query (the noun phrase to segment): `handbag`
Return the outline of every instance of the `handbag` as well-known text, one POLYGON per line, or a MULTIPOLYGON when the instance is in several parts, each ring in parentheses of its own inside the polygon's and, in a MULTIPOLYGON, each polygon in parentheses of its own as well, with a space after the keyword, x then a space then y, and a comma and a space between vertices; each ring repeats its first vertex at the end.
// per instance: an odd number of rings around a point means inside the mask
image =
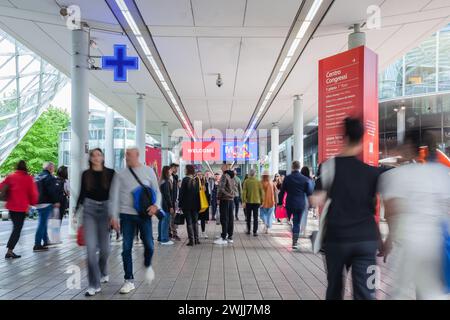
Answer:
POLYGON ((446 293, 450 293, 450 237, 449 226, 450 224, 448 222, 444 222, 443 225, 443 233, 444 243, 443 250, 444 248, 443 255, 443 268, 444 284, 446 291, 446 293))
POLYGON ((209 207, 209 206, 205 190, 200 180, 200 178, 198 178, 199 186, 200 204, 200 208, 199 213, 202 213, 206 211, 209 207))
POLYGON ((185 215, 183 213, 179 212, 177 212, 174 218, 174 224, 177 225, 184 225, 185 221, 185 215))
POLYGON ((278 219, 283 219, 287 218, 287 209, 283 206, 277 206, 275 212, 275 218, 278 219))
POLYGON ((87 245, 85 243, 84 229, 82 225, 80 225, 77 230, 77 243, 79 246, 83 246, 87 245))
POLYGON ((9 187, 6 183, 0 190, 0 201, 7 201, 8 199, 9 187))
MULTIPOLYGON (((326 231, 326 218, 329 208, 331 204, 331 199, 328 197, 325 203, 324 207, 320 216, 319 226, 319 230, 312 233, 311 238, 312 245, 313 251, 316 254, 323 251, 323 242, 326 231)), ((321 178, 323 189, 329 194, 332 185, 334 181, 335 171, 335 159, 333 158, 323 163, 322 167, 321 178)))
MULTIPOLYGON (((150 187, 144 185, 130 166, 129 169, 133 176, 140 186, 135 189, 131 192, 133 199, 133 208, 137 211, 139 216, 143 218, 148 217, 147 209, 151 206, 155 204, 156 200, 156 195, 154 190, 150 187)), ((164 214, 160 209, 157 214, 158 219, 164 218, 164 214)))

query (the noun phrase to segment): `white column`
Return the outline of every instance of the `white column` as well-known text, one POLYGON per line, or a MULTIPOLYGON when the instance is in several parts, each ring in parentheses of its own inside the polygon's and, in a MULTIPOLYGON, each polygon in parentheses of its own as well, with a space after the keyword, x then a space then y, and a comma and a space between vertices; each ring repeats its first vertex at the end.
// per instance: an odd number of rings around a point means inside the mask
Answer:
POLYGON ((366 38, 365 33, 360 31, 361 26, 359 25, 361 24, 354 24, 354 32, 349 35, 348 40, 348 49, 350 50, 358 47, 363 46, 366 44, 366 38))
POLYGON ((136 110, 136 147, 138 148, 140 156, 140 161, 143 165, 145 162, 145 144, 146 146, 145 137, 145 128, 146 118, 145 101, 143 95, 139 95, 137 99, 136 110))
POLYGON ((292 156, 292 142, 291 138, 288 138, 286 141, 286 172, 287 174, 291 174, 292 172, 292 161, 293 163, 292 156))
POLYGON ((114 112, 112 108, 108 107, 106 107, 105 120, 105 166, 109 168, 114 168, 114 112))
POLYGON ((88 70, 89 36, 86 30, 81 29, 72 31, 72 56, 71 79, 72 92, 71 101, 71 127, 70 172, 70 198, 69 221, 69 234, 75 235, 76 231, 76 227, 72 223, 73 210, 77 201, 80 189, 81 172, 87 167, 88 149, 89 149, 88 140, 89 97, 88 70))
POLYGON ((304 142, 303 138, 304 134, 304 126, 303 105, 303 101, 301 96, 296 96, 294 100, 293 106, 294 110, 294 120, 293 124, 294 136, 294 150, 293 161, 300 161, 302 167, 304 164, 304 142))
POLYGON ((271 162, 271 171, 272 175, 278 173, 279 171, 279 130, 278 126, 274 123, 272 128, 271 131, 271 153, 272 157, 271 162))
POLYGON ((162 166, 166 166, 170 165, 169 162, 169 130, 167 122, 163 122, 161 129, 161 145, 162 151, 161 149, 162 161, 162 166))
POLYGON ((397 112, 397 141, 399 145, 403 143, 404 141, 406 126, 406 111, 404 107, 401 107, 397 112))

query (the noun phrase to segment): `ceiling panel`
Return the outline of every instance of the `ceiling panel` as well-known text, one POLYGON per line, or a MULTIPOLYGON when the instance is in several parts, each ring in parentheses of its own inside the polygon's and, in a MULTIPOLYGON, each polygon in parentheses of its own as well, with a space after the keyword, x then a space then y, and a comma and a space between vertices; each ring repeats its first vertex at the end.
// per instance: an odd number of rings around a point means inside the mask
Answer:
POLYGON ((387 0, 381 5, 381 9, 384 13, 383 15, 393 16, 397 15, 401 15, 410 13, 414 13, 423 9, 427 5, 428 1, 420 0, 407 0, 407 4, 402 0, 387 0))
POLYGON ((249 27, 264 26, 281 26, 290 27, 303 0, 279 0, 275 1, 271 0, 248 0, 244 25, 249 27))
POLYGON ((191 0, 193 8, 195 26, 241 26, 243 25, 246 2, 245 0, 229 0, 225 1, 221 0, 191 0))
POLYGON ((425 8, 425 10, 432 9, 448 7, 450 6, 450 1, 446 0, 432 0, 425 8))
POLYGON ((204 76, 206 91, 206 96, 218 97, 233 96, 235 79, 240 48, 240 38, 198 38, 202 68, 204 76), (223 86, 219 88, 216 86, 217 73, 220 73, 223 79, 223 86))
POLYGON ((137 0, 136 2, 140 10, 147 25, 158 26, 193 26, 193 21, 192 12, 189 0, 137 0))

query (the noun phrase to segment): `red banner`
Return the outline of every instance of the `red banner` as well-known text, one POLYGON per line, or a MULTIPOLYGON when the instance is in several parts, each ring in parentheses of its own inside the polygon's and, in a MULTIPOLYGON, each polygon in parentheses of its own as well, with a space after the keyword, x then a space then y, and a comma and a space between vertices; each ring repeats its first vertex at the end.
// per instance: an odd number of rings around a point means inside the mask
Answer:
POLYGON ((344 129, 343 120, 349 116, 361 118, 365 126, 364 149, 361 159, 369 165, 378 166, 379 154, 379 135, 378 126, 379 122, 378 105, 378 56, 364 45, 340 54, 319 61, 319 159, 320 163, 340 153, 344 144, 343 137, 344 129))
POLYGON ((157 174, 159 178, 161 176, 162 166, 162 162, 161 149, 148 146, 146 146, 146 165, 151 166, 155 169, 156 174, 157 174))
POLYGON ((182 156, 183 160, 192 162, 211 161, 220 161, 221 155, 220 144, 217 142, 206 142, 202 141, 198 142, 191 142, 183 142, 182 147, 182 156))

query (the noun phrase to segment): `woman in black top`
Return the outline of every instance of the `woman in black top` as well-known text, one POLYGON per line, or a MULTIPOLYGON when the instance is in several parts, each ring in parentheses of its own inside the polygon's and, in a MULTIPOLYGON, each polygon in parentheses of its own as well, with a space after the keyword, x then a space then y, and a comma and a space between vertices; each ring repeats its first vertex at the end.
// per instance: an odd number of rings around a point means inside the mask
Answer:
POLYGON ((90 151, 89 156, 89 169, 83 172, 81 180, 81 188, 75 211, 76 213, 82 204, 83 206, 83 213, 82 222, 87 252, 88 272, 89 286, 86 292, 86 296, 92 296, 101 291, 100 283, 105 283, 109 281, 107 266, 107 262, 109 254, 109 234, 111 224, 117 231, 118 227, 118 223, 109 213, 108 206, 109 194, 112 181, 114 174, 114 170, 104 167, 104 158, 102 150, 97 148, 90 151), (99 257, 97 257, 97 249, 99 249, 99 257))
POLYGON ((200 244, 199 240, 198 229, 198 222, 200 206, 199 185, 195 178, 195 169, 193 165, 187 165, 185 170, 186 176, 182 181, 181 187, 179 193, 179 206, 183 212, 186 219, 187 231, 189 239, 188 246, 193 246, 195 242, 195 244, 200 244))
POLYGON ((161 202, 161 206, 162 210, 166 213, 166 217, 159 220, 158 227, 158 241, 162 244, 166 245, 170 245, 174 244, 169 237, 169 229, 170 221, 173 217, 175 212, 175 202, 173 199, 173 184, 170 178, 171 174, 172 174, 170 166, 163 166, 160 184, 161 197, 162 196, 161 202))
POLYGON ((325 165, 321 165, 318 174, 319 178, 316 183, 315 204, 323 206, 325 198, 332 199, 326 218, 326 227, 323 244, 326 259, 328 283, 326 300, 342 300, 344 291, 343 272, 352 269, 353 296, 357 300, 370 300, 375 299, 375 281, 370 280, 375 276, 376 256, 380 240, 378 227, 375 218, 376 191, 378 179, 381 173, 379 169, 368 165, 357 159, 363 149, 364 127, 360 120, 349 118, 345 120, 345 146, 341 154, 330 161, 334 161, 334 178, 331 186, 323 186, 321 179, 325 176, 324 169, 325 165))

